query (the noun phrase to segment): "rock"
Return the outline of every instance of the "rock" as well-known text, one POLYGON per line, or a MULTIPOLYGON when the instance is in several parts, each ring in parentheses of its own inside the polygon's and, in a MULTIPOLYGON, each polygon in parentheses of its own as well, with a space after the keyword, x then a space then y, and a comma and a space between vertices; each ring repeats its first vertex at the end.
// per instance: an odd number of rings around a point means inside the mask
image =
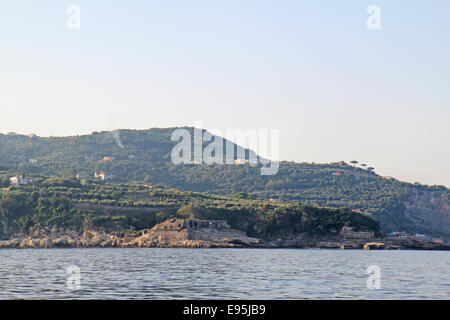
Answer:
POLYGON ((69 245, 69 244, 67 240, 68 239, 62 238, 64 237, 61 237, 54 239, 53 242, 54 247, 61 248, 70 246, 69 245))
POLYGON ((376 250, 385 249, 385 244, 383 243, 379 243, 373 242, 375 243, 366 243, 363 247, 364 250, 376 250))
POLYGON ((142 232, 142 235, 129 242, 124 244, 124 246, 153 247, 182 247, 199 248, 222 247, 240 247, 251 246, 262 243, 260 239, 248 237, 243 231, 232 229, 225 221, 215 220, 172 219, 171 219, 153 227, 152 229, 142 232))
POLYGON ((90 230, 84 229, 82 234, 76 231, 53 228, 49 230, 35 230, 29 235, 19 233, 12 235, 10 239, 0 241, 0 248, 38 248, 101 247, 172 248, 231 248, 252 247, 275 248, 302 248, 363 249, 371 250, 378 249, 388 249, 393 250, 404 249, 427 250, 450 250, 450 246, 444 244, 413 238, 404 239, 388 238, 378 239, 374 237, 373 233, 361 231, 356 232, 346 225, 338 234, 322 236, 313 236, 306 234, 298 234, 286 235, 284 239, 279 236, 271 240, 263 240, 247 236, 245 232, 231 228, 225 221, 214 220, 172 219, 156 225, 152 228, 129 234, 119 236, 101 231, 90 230))

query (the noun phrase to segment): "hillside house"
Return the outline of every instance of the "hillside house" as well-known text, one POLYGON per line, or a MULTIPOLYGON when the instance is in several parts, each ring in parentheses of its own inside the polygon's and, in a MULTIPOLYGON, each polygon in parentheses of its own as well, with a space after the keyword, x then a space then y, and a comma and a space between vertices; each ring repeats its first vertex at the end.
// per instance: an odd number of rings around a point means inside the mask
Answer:
POLYGON ((328 164, 332 165, 343 166, 347 166, 347 163, 343 162, 345 161, 340 161, 338 162, 331 162, 328 164))
POLYGON ((102 171, 99 173, 95 172, 94 175, 94 176, 96 179, 105 180, 111 180, 113 177, 113 175, 108 175, 106 172, 102 171))
POLYGON ((414 238, 424 240, 429 240, 429 241, 433 240, 433 238, 429 236, 424 234, 420 234, 416 233, 414 236, 414 238))
MULTIPOLYGON (((246 165, 250 164, 249 160, 247 159, 236 159, 238 160, 234 160, 234 164, 237 166, 245 164, 248 164, 246 165)), ((253 160, 251 164, 254 165, 255 165, 254 161, 253 160)))
POLYGON ((12 186, 27 185, 31 184, 33 183, 33 179, 26 179, 22 176, 24 175, 18 175, 20 176, 15 176, 10 178, 10 183, 12 186))
POLYGON ((102 160, 99 161, 102 162, 110 162, 114 160, 114 158, 109 156, 105 156, 102 160))

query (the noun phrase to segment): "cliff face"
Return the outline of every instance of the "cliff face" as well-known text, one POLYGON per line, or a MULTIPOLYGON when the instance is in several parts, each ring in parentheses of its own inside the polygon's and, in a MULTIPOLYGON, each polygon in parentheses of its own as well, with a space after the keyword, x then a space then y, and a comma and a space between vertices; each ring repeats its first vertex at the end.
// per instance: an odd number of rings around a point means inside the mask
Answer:
POLYGON ((436 193, 426 192, 424 193, 415 193, 403 202, 406 210, 405 213, 406 217, 412 221, 417 225, 423 226, 424 232, 433 234, 440 233, 450 238, 450 201, 448 195, 445 193, 436 193))
POLYGON ((102 231, 86 230, 82 233, 71 230, 67 230, 54 228, 50 230, 38 230, 34 231, 29 234, 13 234, 10 239, 0 241, 0 248, 47 248, 70 247, 195 247, 199 248, 220 247, 251 247, 258 246, 263 243, 260 239, 248 237, 245 232, 233 229, 224 221, 214 220, 171 219, 157 225, 151 229, 142 230, 139 234, 121 235, 107 233, 102 231))
POLYGON ((450 200, 447 192, 431 192, 427 191, 423 192, 418 191, 410 194, 399 201, 397 205, 383 212, 374 214, 374 218, 379 221, 384 231, 388 232, 397 231, 405 231, 411 233, 421 233, 430 235, 441 236, 448 240, 450 239, 450 200))
POLYGON ((157 225, 153 228, 139 237, 127 244, 128 246, 145 247, 222 247, 257 246, 263 242, 260 239, 248 237, 243 231, 232 229, 225 221, 213 220, 171 219, 157 225))
POLYGON ((147 229, 136 233, 123 235, 85 229, 82 233, 72 230, 53 228, 33 231, 28 234, 15 234, 6 240, 0 240, 0 248, 75 248, 104 247, 181 248, 237 248, 241 247, 284 248, 308 248, 361 249, 376 241, 377 249, 405 249, 450 250, 450 246, 416 239, 384 239, 376 238, 373 232, 355 231, 350 227, 344 226, 338 234, 330 236, 309 236, 305 234, 290 235, 280 239, 265 240, 249 237, 242 231, 231 228, 225 221, 213 220, 171 219, 157 225, 151 229, 147 229))

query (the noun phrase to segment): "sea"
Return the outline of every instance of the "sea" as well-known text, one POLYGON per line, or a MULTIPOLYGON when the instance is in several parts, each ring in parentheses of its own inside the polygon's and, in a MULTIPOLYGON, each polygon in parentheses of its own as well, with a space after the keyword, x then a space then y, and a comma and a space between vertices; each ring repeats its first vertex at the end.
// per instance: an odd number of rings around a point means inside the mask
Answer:
POLYGON ((377 251, 355 250, 301 249, 174 249, 152 248, 81 248, 77 249, 0 249, 0 299, 170 299, 211 299, 215 300, 230 299, 378 299, 450 299, 450 252, 442 251, 383 250, 377 251))

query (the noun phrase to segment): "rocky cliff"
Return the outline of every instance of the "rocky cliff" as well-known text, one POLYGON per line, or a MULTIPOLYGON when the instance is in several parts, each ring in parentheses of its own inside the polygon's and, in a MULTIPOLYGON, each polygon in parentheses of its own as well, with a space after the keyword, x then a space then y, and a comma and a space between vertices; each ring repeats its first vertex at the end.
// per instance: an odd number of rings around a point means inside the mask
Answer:
POLYGON ((103 231, 85 230, 81 233, 71 230, 54 228, 50 230, 46 229, 34 231, 28 234, 22 234, 18 233, 11 236, 10 239, 0 241, 0 248, 47 248, 70 247, 193 247, 197 248, 224 247, 253 247, 264 246, 264 242, 260 239, 248 237, 243 231, 233 229, 224 221, 181 219, 171 219, 157 225, 151 229, 142 230, 136 233, 123 235, 107 233, 103 231))
POLYGON ((441 237, 450 242, 450 200, 447 192, 416 191, 402 198, 393 206, 385 211, 381 211, 373 215, 373 216, 380 224, 385 232, 400 231, 406 231, 410 233, 421 233, 441 237))
POLYGON ((244 232, 232 228, 223 220, 170 219, 151 228, 134 233, 122 234, 113 234, 98 230, 89 230, 85 229, 82 233, 72 230, 54 228, 50 229, 36 230, 28 234, 14 234, 9 239, 0 241, 0 248, 80 248, 99 247, 172 248, 238 248, 242 247, 253 248, 304 248, 359 249, 367 248, 372 249, 414 249, 437 250, 450 250, 450 246, 417 239, 403 239, 377 238, 373 232, 355 231, 350 227, 344 226, 338 234, 330 236, 310 236, 306 234, 290 235, 283 238, 264 240, 247 236, 244 232))
POLYGON ((262 245, 263 241, 256 238, 248 237, 243 231, 232 229, 225 221, 182 219, 171 219, 157 225, 141 236, 126 244, 126 246, 141 247, 241 247, 243 246, 248 247, 262 245))

